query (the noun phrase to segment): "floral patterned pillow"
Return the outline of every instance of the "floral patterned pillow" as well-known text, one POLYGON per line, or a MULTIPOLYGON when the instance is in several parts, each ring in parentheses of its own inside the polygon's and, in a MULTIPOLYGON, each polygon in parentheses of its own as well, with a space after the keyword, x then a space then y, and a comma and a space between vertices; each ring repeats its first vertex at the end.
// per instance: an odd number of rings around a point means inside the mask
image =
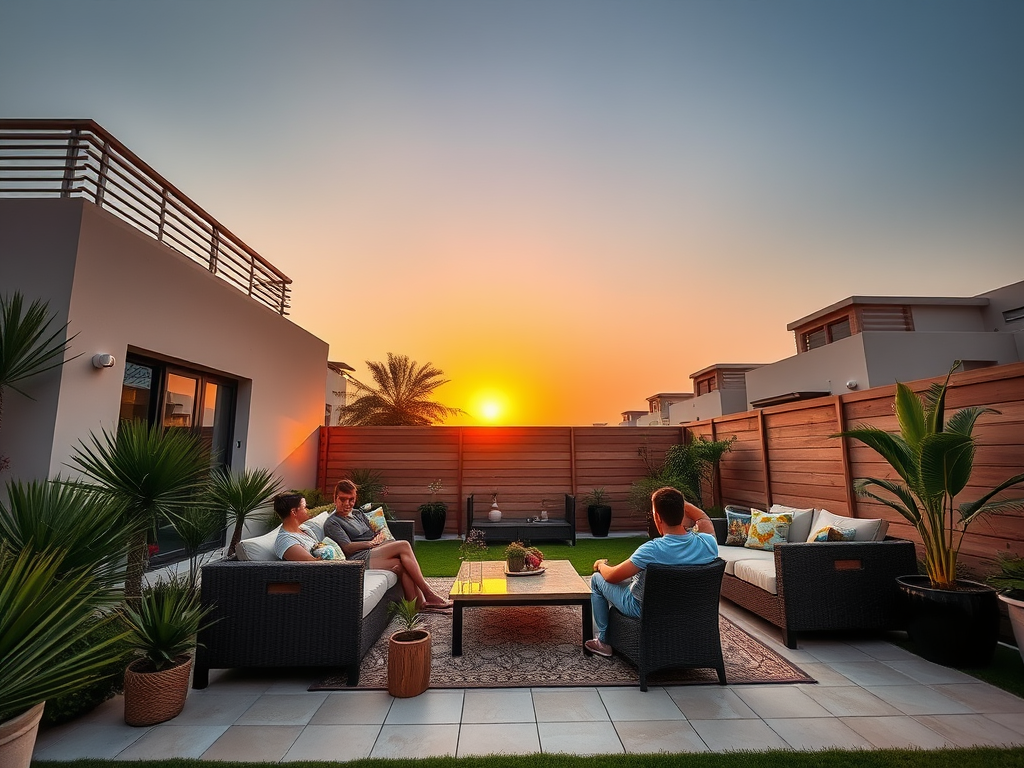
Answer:
POLYGON ((825 526, 816 531, 811 541, 816 542, 855 541, 856 530, 852 528, 842 528, 830 526, 825 526))
POLYGON ((728 546, 744 546, 748 536, 751 519, 751 514, 738 512, 731 510, 726 510, 727 526, 727 537, 724 544, 728 546))
POLYGON ((385 540, 391 541, 395 539, 387 524, 386 518, 381 507, 377 507, 375 510, 365 512, 365 513, 375 533, 379 533, 383 530, 385 533, 385 540))
POLYGON ((752 519, 747 539, 744 545, 747 548, 760 550, 773 551, 775 544, 786 543, 793 516, 792 513, 770 514, 756 510, 752 510, 752 519))

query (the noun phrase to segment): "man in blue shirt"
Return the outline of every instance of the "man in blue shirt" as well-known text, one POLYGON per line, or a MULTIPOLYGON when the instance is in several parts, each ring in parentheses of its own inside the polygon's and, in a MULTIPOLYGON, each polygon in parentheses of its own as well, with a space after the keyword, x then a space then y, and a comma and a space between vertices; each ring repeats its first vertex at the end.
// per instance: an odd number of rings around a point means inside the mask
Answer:
POLYGON ((717 542, 713 534, 698 531, 713 529, 713 525, 705 513, 685 501, 682 493, 675 488, 663 487, 652 494, 653 519, 661 537, 644 543, 625 561, 615 566, 608 565, 607 559, 595 561, 591 583, 592 593, 591 597, 596 637, 583 643, 587 651, 609 658, 614 650, 605 641, 611 604, 626 616, 639 617, 641 609, 642 581, 644 569, 651 563, 674 565, 696 565, 709 563, 719 556, 717 542))

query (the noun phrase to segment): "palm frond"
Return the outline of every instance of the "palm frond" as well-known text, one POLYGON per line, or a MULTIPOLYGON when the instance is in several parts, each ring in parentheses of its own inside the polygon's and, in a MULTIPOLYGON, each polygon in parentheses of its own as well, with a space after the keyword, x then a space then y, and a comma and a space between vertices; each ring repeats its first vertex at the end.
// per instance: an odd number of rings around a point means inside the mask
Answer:
POLYGON ((857 495, 872 499, 892 508, 916 527, 920 526, 922 519, 922 515, 913 495, 906 486, 889 480, 873 478, 859 478, 854 483, 854 490, 857 495), (881 496, 870 491, 872 485, 886 490, 897 499, 881 496))
POLYGON ((24 306, 24 298, 19 291, 10 296, 0 296, 0 388, 9 387, 31 399, 30 395, 13 385, 39 373, 64 365, 64 352, 75 337, 64 339, 68 327, 66 323, 47 334, 47 330, 56 317, 56 313, 48 313, 48 303, 38 299, 33 301, 26 310, 24 306))

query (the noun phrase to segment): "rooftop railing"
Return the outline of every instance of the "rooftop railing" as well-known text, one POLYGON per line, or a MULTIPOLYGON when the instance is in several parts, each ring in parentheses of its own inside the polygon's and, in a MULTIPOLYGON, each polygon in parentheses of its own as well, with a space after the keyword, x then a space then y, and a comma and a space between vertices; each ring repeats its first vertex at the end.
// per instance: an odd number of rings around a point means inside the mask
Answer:
POLYGON ((0 119, 0 198, 81 198, 89 201, 193 261, 279 314, 286 315, 290 304, 291 280, 92 120, 40 120, 0 119))

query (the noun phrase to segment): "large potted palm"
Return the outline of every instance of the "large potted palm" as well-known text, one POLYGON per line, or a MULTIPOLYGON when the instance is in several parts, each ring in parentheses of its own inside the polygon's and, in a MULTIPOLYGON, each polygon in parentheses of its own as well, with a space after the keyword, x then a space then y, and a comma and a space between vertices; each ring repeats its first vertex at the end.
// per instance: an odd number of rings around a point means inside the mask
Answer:
POLYGON ((1024 509, 1024 499, 995 498, 1004 491, 1024 482, 1024 472, 1010 477, 973 501, 957 503, 956 499, 971 480, 976 443, 972 430, 981 415, 999 412, 983 407, 966 407, 945 420, 945 402, 950 376, 961 363, 956 361, 942 384, 935 382, 922 397, 905 385, 897 382, 895 409, 901 431, 895 435, 867 425, 843 432, 840 436, 855 438, 877 451, 903 480, 864 478, 854 481, 857 494, 889 506, 914 526, 923 541, 926 575, 908 575, 897 580, 906 605, 907 630, 911 640, 926 659, 953 666, 984 666, 990 661, 998 638, 998 607, 995 590, 983 584, 957 578, 956 569, 961 543, 969 525, 987 513, 1024 509))

